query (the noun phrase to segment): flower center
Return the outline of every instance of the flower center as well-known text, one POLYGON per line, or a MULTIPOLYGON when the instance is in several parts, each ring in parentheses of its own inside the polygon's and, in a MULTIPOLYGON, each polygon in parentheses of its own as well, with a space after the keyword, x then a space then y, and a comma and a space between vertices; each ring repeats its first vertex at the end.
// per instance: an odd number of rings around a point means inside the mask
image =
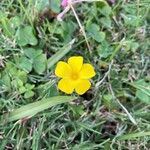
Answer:
POLYGON ((72 80, 77 80, 79 77, 80 76, 76 73, 73 73, 71 76, 72 80))

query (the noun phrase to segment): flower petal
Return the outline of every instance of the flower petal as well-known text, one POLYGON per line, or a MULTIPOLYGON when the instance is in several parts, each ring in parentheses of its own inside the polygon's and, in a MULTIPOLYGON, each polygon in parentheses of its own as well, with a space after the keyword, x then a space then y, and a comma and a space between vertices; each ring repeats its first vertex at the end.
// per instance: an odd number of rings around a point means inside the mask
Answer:
POLYGON ((74 57, 70 57, 68 60, 68 64, 69 64, 73 71, 74 72, 79 72, 81 70, 83 63, 83 57, 79 56, 72 56, 74 57))
POLYGON ((89 80, 81 80, 75 88, 75 91, 80 95, 84 94, 91 86, 91 84, 89 80))
POLYGON ((95 76, 96 72, 95 74, 94 68, 91 64, 85 63, 87 64, 83 64, 83 65, 80 72, 80 78, 83 79, 89 79, 95 76))
POLYGON ((61 79, 58 83, 58 88, 62 91, 68 94, 70 94, 74 91, 74 87, 71 82, 68 82, 68 79, 61 79))
POLYGON ((70 66, 66 63, 62 61, 59 61, 57 64, 55 71, 55 75, 59 77, 66 78, 64 77, 69 77, 71 73, 72 70, 71 70, 70 66))
POLYGON ((68 4, 68 0, 62 0, 61 5, 63 8, 67 7, 68 4))

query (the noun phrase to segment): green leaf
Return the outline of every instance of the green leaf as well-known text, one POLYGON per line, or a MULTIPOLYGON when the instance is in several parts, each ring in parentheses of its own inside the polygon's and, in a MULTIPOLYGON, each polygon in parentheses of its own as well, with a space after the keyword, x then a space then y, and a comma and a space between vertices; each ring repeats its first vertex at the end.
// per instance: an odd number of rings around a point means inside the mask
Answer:
POLYGON ((23 55, 20 59, 20 62, 19 67, 28 73, 32 70, 32 64, 31 60, 30 60, 24 56, 23 55))
POLYGON ((139 48, 139 44, 136 42, 132 42, 131 44, 131 48, 132 52, 134 52, 139 48))
POLYGON ((106 4, 102 6, 100 10, 101 14, 103 14, 105 16, 109 16, 110 15, 112 10, 111 11, 111 7, 107 4, 106 4))
POLYGON ((133 41, 134 40, 126 40, 128 41, 124 41, 122 47, 123 45, 123 48, 127 51, 132 50, 130 51, 134 52, 138 49, 139 45, 138 43, 133 41))
POLYGON ((37 1, 33 0, 35 1, 30 1, 33 2, 33 5, 38 12, 40 12, 44 10, 46 9, 44 8, 49 8, 49 0, 35 0, 37 1))
POLYGON ((84 110, 84 106, 82 105, 77 106, 75 105, 70 105, 70 107, 73 112, 76 118, 77 116, 77 118, 80 117, 85 111, 84 110))
POLYGON ((135 27, 139 26, 140 22, 140 17, 139 17, 132 15, 126 15, 128 16, 123 15, 122 16, 124 19, 126 25, 135 27))
POLYGON ((26 46, 28 44, 32 45, 36 45, 38 42, 33 32, 33 30, 31 26, 27 26, 23 28, 18 28, 18 29, 15 36, 16 38, 16 42, 17 40, 18 45, 22 46, 26 46))
POLYGON ((11 88, 11 80, 9 76, 10 75, 5 73, 3 77, 2 75, 2 82, 6 87, 9 91, 11 88))
POLYGON ((27 73, 24 71, 18 70, 17 74, 19 79, 24 83, 28 82, 27 81, 27 73))
POLYGON ((23 86, 19 88, 19 90, 20 94, 25 93, 27 89, 23 86))
POLYGON ((102 42, 105 38, 105 33, 104 32, 100 32, 99 30, 99 26, 96 24, 88 24, 87 26, 87 30, 88 32, 92 37, 94 39, 98 42, 102 42))
POLYGON ((150 85, 147 81, 146 83, 143 79, 136 81, 131 84, 130 85, 136 88, 136 97, 140 100, 145 103, 150 104, 150 85))
POLYGON ((63 36, 64 42, 64 43, 68 43, 71 39, 71 37, 72 37, 74 32, 76 28, 75 22, 74 24, 72 21, 68 21, 70 22, 62 22, 62 30, 60 27, 60 31, 62 38, 63 36))
POLYGON ((43 99, 39 101, 32 103, 29 104, 21 107, 13 111, 6 115, 2 116, 4 122, 9 122, 14 121, 16 120, 25 118, 33 116, 38 113, 42 111, 58 104, 67 103, 65 102, 70 102, 75 99, 75 97, 69 96, 55 96, 57 97, 52 97, 45 99, 43 99), (5 120, 7 115, 7 118, 8 116, 7 120, 5 120))
POLYGON ((31 90, 36 86, 28 83, 26 84, 25 85, 25 86, 27 90, 31 90))
POLYGON ((100 21, 103 25, 103 26, 107 28, 111 28, 111 21, 110 17, 102 17, 100 20, 100 21))
POLYGON ((15 31, 14 30, 11 25, 10 21, 7 17, 7 13, 5 13, 1 11, 0 12, 0 28, 4 29, 3 30, 3 32, 6 36, 11 37, 13 36, 15 31))
POLYGON ((17 83, 19 87, 22 87, 23 85, 22 79, 21 81, 19 78, 16 78, 17 83))
POLYGON ((43 73, 45 71, 46 67, 46 55, 44 54, 42 54, 40 55, 34 59, 33 66, 33 67, 36 73, 37 72, 39 74, 43 73))
POLYGON ((25 91, 24 98, 26 99, 30 98, 34 96, 34 92, 32 91, 27 91, 26 93, 25 91))
POLYGON ((106 58, 110 55, 112 54, 112 48, 109 43, 105 40, 97 47, 97 51, 100 57, 102 58, 106 58))
POLYGON ((7 13, 3 12, 5 11, 0 10, 0 22, 6 18, 7 18, 7 13))
POLYGON ((64 56, 70 51, 75 40, 73 39, 70 43, 66 45, 55 54, 49 59, 48 60, 48 69, 49 69, 56 63, 64 56))
POLYGON ((60 6, 61 0, 52 0, 50 5, 51 9, 53 12, 58 13, 60 12, 60 6))
POLYGON ((113 100, 113 98, 111 94, 105 94, 104 96, 103 94, 103 99, 102 99, 104 104, 108 109, 109 107, 109 109, 114 107, 113 100))
POLYGON ((24 51, 24 53, 28 58, 33 59, 41 54, 42 54, 42 50, 38 49, 30 48, 25 48, 24 51))
POLYGON ((17 16, 13 17, 10 19, 10 24, 13 29, 14 29, 20 26, 22 22, 22 19, 17 16))
POLYGON ((139 80, 133 83, 134 87, 135 87, 143 92, 149 96, 150 96, 150 86, 149 82, 145 82, 142 78, 141 80, 139 80))
POLYGON ((103 42, 105 38, 105 32, 98 32, 96 38, 97 42, 103 42))
POLYGON ((136 97, 142 101, 148 104, 150 104, 150 96, 149 96, 142 91, 141 90, 137 90, 136 93, 136 97))

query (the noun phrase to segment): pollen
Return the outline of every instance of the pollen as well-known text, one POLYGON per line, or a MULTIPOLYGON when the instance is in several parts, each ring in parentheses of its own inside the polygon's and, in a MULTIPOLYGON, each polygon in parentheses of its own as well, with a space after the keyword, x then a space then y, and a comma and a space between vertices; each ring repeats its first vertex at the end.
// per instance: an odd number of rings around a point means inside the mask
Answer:
POLYGON ((79 77, 80 76, 76 73, 73 73, 71 76, 72 80, 77 80, 79 77))

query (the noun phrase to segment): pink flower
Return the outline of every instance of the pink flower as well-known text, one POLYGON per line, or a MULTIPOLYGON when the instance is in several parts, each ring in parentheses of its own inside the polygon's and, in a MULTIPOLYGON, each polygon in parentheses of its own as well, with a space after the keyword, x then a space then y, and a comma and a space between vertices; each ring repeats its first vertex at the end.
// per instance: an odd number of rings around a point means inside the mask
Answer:
POLYGON ((62 0, 61 5, 63 8, 67 7, 68 4, 68 0, 62 0))
MULTIPOLYGON (((95 1, 93 0, 62 0, 61 3, 62 8, 63 6, 63 11, 57 15, 57 20, 59 21, 63 21, 63 18, 66 13, 71 9, 71 5, 72 5, 83 2, 90 2, 95 1), (70 2, 70 6, 69 4, 70 2)), ((98 0, 94 0, 96 1, 98 1, 98 0)))

